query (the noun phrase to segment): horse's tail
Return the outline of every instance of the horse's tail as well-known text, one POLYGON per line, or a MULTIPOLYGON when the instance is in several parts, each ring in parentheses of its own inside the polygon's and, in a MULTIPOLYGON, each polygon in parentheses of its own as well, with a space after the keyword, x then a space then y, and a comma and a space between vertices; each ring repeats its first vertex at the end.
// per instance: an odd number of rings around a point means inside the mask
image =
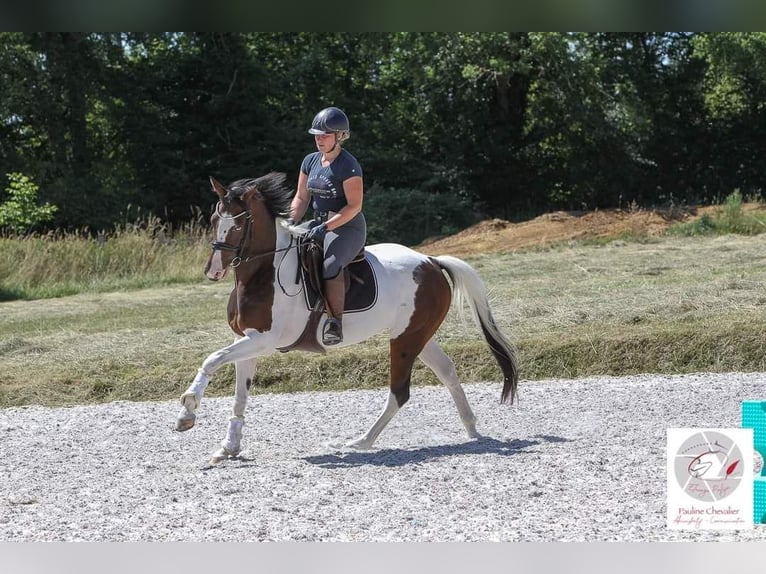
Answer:
POLYGON ((473 313, 474 318, 504 375, 504 381, 501 397, 501 402, 508 400, 513 403, 517 391, 518 377, 518 365, 516 349, 513 344, 509 342, 497 326, 490 308, 485 286, 478 274, 468 263, 457 258, 449 256, 440 256, 434 258, 441 268, 445 270, 452 281, 455 298, 458 308, 462 308, 462 302, 466 299, 473 313))

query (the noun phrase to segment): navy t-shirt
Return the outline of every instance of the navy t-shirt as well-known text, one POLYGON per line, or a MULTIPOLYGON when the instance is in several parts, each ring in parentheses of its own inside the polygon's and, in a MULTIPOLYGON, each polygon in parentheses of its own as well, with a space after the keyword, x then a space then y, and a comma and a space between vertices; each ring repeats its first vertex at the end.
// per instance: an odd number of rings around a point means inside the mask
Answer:
POLYGON ((324 168, 321 164, 322 152, 315 152, 306 156, 301 165, 301 172, 307 174, 307 188, 312 197, 314 210, 322 212, 331 211, 337 212, 348 203, 343 188, 343 182, 351 177, 362 176, 362 170, 356 158, 343 148, 337 158, 329 165, 324 168))

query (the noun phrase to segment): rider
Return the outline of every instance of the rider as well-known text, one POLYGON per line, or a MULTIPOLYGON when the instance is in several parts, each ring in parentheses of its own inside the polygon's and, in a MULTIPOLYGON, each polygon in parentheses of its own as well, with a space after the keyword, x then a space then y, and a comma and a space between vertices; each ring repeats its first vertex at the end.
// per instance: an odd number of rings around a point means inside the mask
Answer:
POLYGON ((324 247, 323 277, 326 297, 328 317, 323 326, 322 335, 324 345, 334 345, 343 341, 342 318, 345 301, 345 281, 342 271, 362 249, 366 240, 366 222, 362 212, 363 192, 363 180, 361 166, 354 156, 340 146, 350 135, 349 120, 345 113, 337 107, 327 107, 316 114, 308 132, 313 135, 318 151, 306 156, 301 165, 296 194, 291 204, 290 219, 300 222, 311 200, 315 217, 305 238, 315 240, 324 247))

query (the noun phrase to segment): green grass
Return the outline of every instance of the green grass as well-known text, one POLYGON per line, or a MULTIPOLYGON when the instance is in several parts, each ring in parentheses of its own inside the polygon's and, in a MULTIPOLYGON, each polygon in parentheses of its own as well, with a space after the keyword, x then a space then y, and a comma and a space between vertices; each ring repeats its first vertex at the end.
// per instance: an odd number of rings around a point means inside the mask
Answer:
MULTIPOLYGON (((622 240, 590 245, 575 244, 469 259, 486 282, 499 326, 519 345, 523 380, 648 372, 673 373, 704 371, 765 370, 766 292, 766 235, 714 235, 693 237, 673 236, 634 243, 622 240)), ((207 283, 201 272, 208 251, 194 246, 168 245, 169 255, 147 264, 143 273, 169 273, 165 267, 176 265, 180 268, 152 287, 136 289, 127 281, 117 292, 99 289, 57 298, 0 302, 0 406, 33 404, 66 405, 117 400, 162 400, 177 397, 189 384, 204 357, 233 340, 224 317, 230 279, 221 284, 207 283), (175 283, 167 278, 182 268, 187 278, 175 283)), ((252 393, 384 387, 387 379, 387 341, 381 335, 370 342, 324 355, 298 353, 278 354, 260 360, 252 393)), ((455 362, 464 381, 499 380, 501 375, 475 327, 462 321, 453 309, 437 336, 455 362)), ((233 367, 226 367, 214 377, 207 395, 230 396, 233 388, 233 367)), ((413 378, 414 384, 435 384, 435 378, 418 363, 413 378)))
POLYGON ((761 212, 747 212, 744 208, 744 198, 738 190, 728 196, 714 215, 704 214, 697 220, 672 226, 667 232, 672 235, 690 236, 736 234, 753 235, 762 233, 766 231, 766 215, 761 212))
POLYGON ((86 233, 60 233, 48 236, 12 237, 0 237, 0 301, 19 299, 39 299, 72 295, 85 292, 107 292, 125 289, 135 289, 198 281, 202 273, 196 262, 203 260, 209 249, 207 229, 198 223, 188 225, 174 232, 156 220, 150 219, 146 222, 123 226, 106 236, 91 237, 86 233))
MULTIPOLYGON (((138 290, 169 285, 186 285, 198 283, 202 275, 201 264, 209 253, 209 226, 199 217, 175 230, 153 217, 122 225, 109 234, 94 237, 85 230, 69 233, 63 232, 25 237, 0 236, 0 301, 31 300, 61 297, 84 293, 105 293, 126 290, 138 290)), ((759 211, 745 210, 741 193, 735 192, 728 196, 717 212, 711 215, 706 214, 694 221, 671 226, 666 234, 673 237, 688 237, 734 234, 754 235, 766 231, 766 215, 759 211)), ((638 230, 610 238, 599 237, 581 240, 575 243, 582 246, 606 246, 619 240, 631 243, 645 243, 653 240, 638 230)), ((524 250, 544 253, 555 247, 567 247, 569 240, 560 246, 538 246, 524 250)))

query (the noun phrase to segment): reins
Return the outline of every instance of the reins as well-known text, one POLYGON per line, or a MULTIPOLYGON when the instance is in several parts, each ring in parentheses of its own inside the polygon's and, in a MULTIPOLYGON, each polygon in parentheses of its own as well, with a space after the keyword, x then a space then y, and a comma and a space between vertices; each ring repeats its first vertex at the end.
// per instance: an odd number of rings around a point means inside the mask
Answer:
POLYGON ((216 212, 220 219, 236 219, 245 215, 248 222, 246 231, 243 235, 239 245, 234 245, 226 242, 222 242, 213 240, 210 244, 213 250, 224 251, 234 251, 236 255, 229 264, 232 268, 236 268, 242 264, 259 258, 268 256, 287 251, 293 247, 293 235, 290 236, 290 244, 286 247, 252 255, 243 259, 240 254, 250 234, 251 230, 252 217, 250 211, 245 211, 235 216, 230 216, 221 214, 219 208, 219 203, 216 207, 216 212))
POLYGON ((276 254, 281 252, 288 251, 292 246, 292 237, 291 239, 291 244, 287 247, 268 251, 263 253, 257 254, 247 257, 244 259, 238 256, 235 257, 230 264, 231 268, 235 268, 242 264, 258 258, 276 254))

